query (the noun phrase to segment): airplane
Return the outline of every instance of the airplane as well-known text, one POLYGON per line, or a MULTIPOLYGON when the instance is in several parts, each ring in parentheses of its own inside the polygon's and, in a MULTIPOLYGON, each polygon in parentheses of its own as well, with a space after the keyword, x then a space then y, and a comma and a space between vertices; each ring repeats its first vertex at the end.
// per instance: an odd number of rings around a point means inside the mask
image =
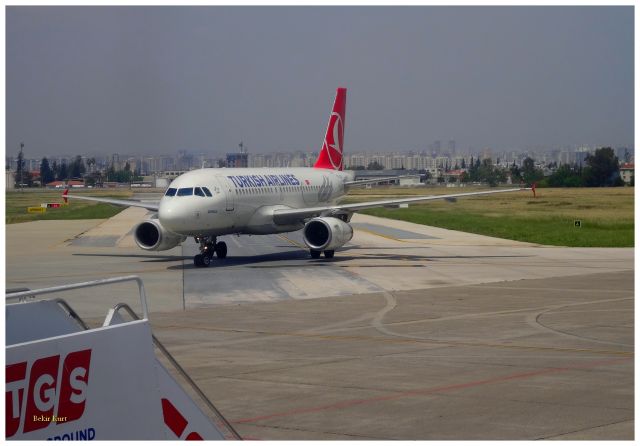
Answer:
POLYGON ((199 267, 210 266, 214 255, 223 260, 228 254, 227 243, 216 238, 230 234, 275 234, 303 230, 303 239, 309 250, 311 258, 318 259, 323 252, 325 259, 333 258, 336 250, 352 239, 353 231, 350 221, 354 212, 377 207, 404 207, 411 204, 443 199, 454 200, 458 198, 526 190, 535 191, 535 186, 442 195, 431 195, 338 205, 338 201, 351 187, 384 181, 389 178, 355 181, 354 172, 343 170, 343 156, 346 102, 346 89, 338 87, 319 157, 312 168, 204 168, 186 172, 173 180, 159 203, 145 203, 136 201, 102 198, 69 194, 66 189, 62 198, 69 197, 126 206, 140 207, 155 212, 134 228, 135 243, 143 250, 160 251, 172 249, 192 236, 198 244, 200 253, 194 256, 194 264, 199 267))

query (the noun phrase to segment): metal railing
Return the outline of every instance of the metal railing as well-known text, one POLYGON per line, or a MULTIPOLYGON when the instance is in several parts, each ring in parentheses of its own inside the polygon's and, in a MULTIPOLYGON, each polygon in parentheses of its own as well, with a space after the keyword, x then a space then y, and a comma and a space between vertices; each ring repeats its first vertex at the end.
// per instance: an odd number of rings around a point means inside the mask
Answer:
POLYGON ((135 281, 138 285, 143 315, 143 319, 148 320, 148 309, 144 287, 142 280, 138 276, 133 275, 129 276, 117 277, 91 281, 45 288, 41 289, 7 293, 6 296, 6 300, 18 300, 39 295, 48 294, 64 291, 86 288, 124 282, 131 281, 135 281))
MULTIPOLYGON (((18 287, 20 288, 14 288, 6 289, 5 295, 6 294, 11 294, 21 292, 30 291, 30 288, 22 287, 18 287)), ((23 302, 27 300, 27 298, 33 298, 36 296, 31 295, 23 297, 18 300, 22 302, 23 302)))
POLYGON ((75 320, 84 330, 88 330, 91 328, 85 322, 65 300, 61 298, 53 299, 57 304, 65 309, 69 316, 75 320))
MULTIPOLYGON (((199 387, 152 332, 152 339, 154 344, 188 384, 214 414, 226 429, 230 432, 234 439, 238 440, 242 440, 241 436, 238 433, 222 414, 214 405, 199 387)), ((124 303, 120 303, 113 308, 116 313, 120 310, 125 310, 133 320, 140 320, 139 316, 134 312, 128 304, 124 303)))

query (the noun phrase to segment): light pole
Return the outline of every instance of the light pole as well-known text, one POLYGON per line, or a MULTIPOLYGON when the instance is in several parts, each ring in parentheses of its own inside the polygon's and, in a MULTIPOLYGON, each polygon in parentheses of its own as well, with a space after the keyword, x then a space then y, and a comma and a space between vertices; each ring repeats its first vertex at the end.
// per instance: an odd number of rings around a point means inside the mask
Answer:
POLYGON ((18 159, 18 163, 19 165, 17 166, 19 170, 19 179, 20 189, 22 193, 23 191, 23 180, 22 182, 23 174, 24 163, 23 156, 23 150, 24 144, 22 141, 20 144, 20 151, 18 159))

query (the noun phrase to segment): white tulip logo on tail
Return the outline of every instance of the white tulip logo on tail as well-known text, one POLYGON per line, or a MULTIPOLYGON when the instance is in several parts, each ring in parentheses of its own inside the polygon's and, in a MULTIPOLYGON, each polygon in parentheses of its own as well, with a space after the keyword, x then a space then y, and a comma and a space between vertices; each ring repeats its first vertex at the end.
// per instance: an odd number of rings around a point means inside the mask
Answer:
POLYGON ((337 112, 332 112, 330 120, 331 120, 330 124, 332 128, 331 132, 327 132, 327 136, 331 135, 333 140, 333 144, 329 143, 325 138, 323 149, 327 151, 330 163, 335 170, 342 170, 342 151, 341 142, 344 130, 341 116, 337 112))
POLYGON ((344 129, 345 125, 346 101, 346 88, 338 88, 330 117, 322 146, 317 160, 313 167, 320 169, 343 170, 344 129))

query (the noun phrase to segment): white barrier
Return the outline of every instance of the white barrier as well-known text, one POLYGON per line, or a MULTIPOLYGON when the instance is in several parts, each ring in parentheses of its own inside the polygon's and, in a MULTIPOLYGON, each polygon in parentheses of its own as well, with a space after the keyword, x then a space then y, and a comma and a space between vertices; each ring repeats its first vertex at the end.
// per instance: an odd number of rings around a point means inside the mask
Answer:
MULTIPOLYGON (((148 319, 126 322, 115 312, 111 311, 103 327, 85 330, 57 301, 42 300, 7 305, 6 389, 6 438, 12 440, 159 440, 196 439, 219 440, 238 437, 222 419, 215 422, 202 411, 155 356, 151 329, 148 319)), ((35 290, 26 292, 30 295, 45 294, 35 290)), ((145 300, 142 286, 140 282, 141 299, 145 300)), ((146 300, 142 306, 146 311, 146 300)))

